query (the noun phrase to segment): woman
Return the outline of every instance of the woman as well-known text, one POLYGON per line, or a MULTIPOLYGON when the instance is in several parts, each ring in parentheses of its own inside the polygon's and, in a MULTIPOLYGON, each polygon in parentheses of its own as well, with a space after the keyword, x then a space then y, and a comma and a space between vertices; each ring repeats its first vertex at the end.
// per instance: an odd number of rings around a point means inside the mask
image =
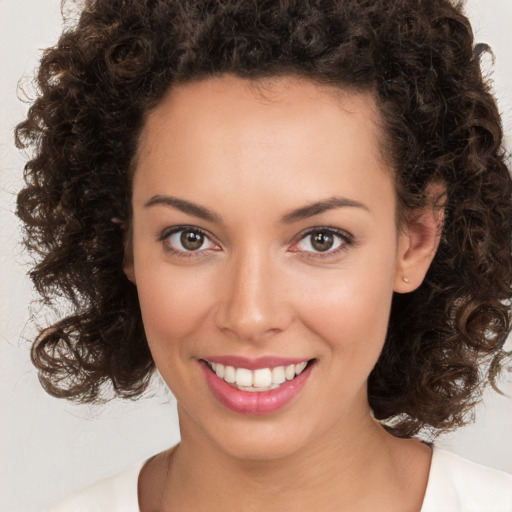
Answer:
POLYGON ((511 274, 511 182, 502 151, 499 114, 479 69, 480 46, 474 50, 471 29, 459 6, 446 1, 187 1, 93 0, 85 2, 80 21, 44 56, 39 73, 40 95, 17 130, 18 145, 36 149, 26 168, 27 185, 18 197, 18 215, 26 223, 26 245, 42 256, 32 275, 39 292, 48 299, 63 294, 73 302, 73 313, 41 332, 31 351, 45 388, 53 395, 86 402, 98 400, 104 387, 111 384, 119 396, 134 397, 142 392, 156 367, 177 399, 181 433, 179 445, 72 497, 55 510, 390 510, 397 511, 512 510, 512 477, 449 455, 414 438, 426 430, 444 432, 463 424, 487 381, 493 383, 508 356, 502 348, 508 333, 511 274))

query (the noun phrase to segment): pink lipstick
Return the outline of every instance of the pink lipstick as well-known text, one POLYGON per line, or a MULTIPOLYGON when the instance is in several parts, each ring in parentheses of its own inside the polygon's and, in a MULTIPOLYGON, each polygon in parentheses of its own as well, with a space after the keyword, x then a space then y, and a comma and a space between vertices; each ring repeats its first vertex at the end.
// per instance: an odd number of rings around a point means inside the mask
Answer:
POLYGON ((294 399, 299 393, 307 382, 314 364, 314 360, 280 358, 271 356, 254 359, 250 359, 234 356, 213 356, 199 362, 207 383, 210 389, 219 402, 229 409, 237 413, 255 415, 272 413, 282 408, 294 399), (254 375, 261 371, 260 376, 269 378, 270 369, 274 369, 272 385, 259 391, 257 387, 246 387, 251 390, 240 389, 240 377, 235 384, 234 377, 228 376, 228 366, 234 376, 234 369, 242 369, 245 377, 251 378, 251 370, 255 370, 254 375), (214 367, 221 364, 226 368, 226 376, 222 379, 224 367, 220 373, 217 366, 217 375, 212 368, 212 362, 214 367), (286 367, 286 379, 283 372, 286 367), (293 371, 297 371, 297 375, 293 375, 293 371))

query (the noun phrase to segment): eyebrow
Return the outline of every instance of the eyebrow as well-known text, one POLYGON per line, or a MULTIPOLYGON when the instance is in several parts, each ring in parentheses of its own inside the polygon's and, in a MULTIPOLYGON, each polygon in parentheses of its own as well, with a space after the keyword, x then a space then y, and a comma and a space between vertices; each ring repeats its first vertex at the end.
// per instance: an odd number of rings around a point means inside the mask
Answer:
POLYGON ((173 207, 185 213, 213 223, 223 224, 223 221, 221 217, 207 208, 186 200, 170 196, 158 195, 152 197, 149 201, 145 203, 144 208, 149 208, 156 205, 164 205, 173 207))
POLYGON ((336 196, 325 200, 319 201, 293 211, 285 215, 281 219, 282 223, 289 224, 299 221, 324 212, 330 210, 337 208, 344 207, 361 208, 367 211, 370 211, 363 203, 343 197, 336 196))
MULTIPOLYGON (((343 207, 360 208, 369 211, 367 207, 362 203, 348 198, 336 196, 328 199, 316 202, 294 210, 286 214, 281 218, 281 222, 285 224, 291 224, 333 209, 343 207)), ((213 223, 224 224, 223 220, 219 215, 208 209, 195 203, 182 199, 170 196, 162 195, 155 195, 145 203, 144 208, 149 208, 156 205, 163 205, 173 207, 185 213, 213 223)))

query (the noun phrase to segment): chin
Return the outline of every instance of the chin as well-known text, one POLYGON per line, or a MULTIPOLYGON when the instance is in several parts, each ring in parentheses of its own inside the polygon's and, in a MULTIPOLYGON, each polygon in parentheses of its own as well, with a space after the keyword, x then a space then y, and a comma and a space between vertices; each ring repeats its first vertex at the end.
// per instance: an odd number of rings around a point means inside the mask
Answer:
POLYGON ((263 431, 260 435, 255 435, 249 436, 245 435, 231 436, 228 438, 218 439, 217 443, 224 452, 235 459, 251 461, 268 461, 284 459, 290 457, 303 450, 307 442, 300 436, 289 433, 271 434, 263 431))
POLYGON ((318 426, 305 422, 304 418, 298 419, 294 413, 291 418, 281 414, 249 417, 226 411, 220 417, 215 409, 210 409, 208 414, 204 414, 205 408, 199 418, 185 410, 180 404, 178 408, 180 420, 180 427, 184 435, 183 440, 202 447, 203 450, 211 450, 222 453, 237 460, 274 460, 287 458, 301 451, 313 442, 314 432, 318 432, 318 426))

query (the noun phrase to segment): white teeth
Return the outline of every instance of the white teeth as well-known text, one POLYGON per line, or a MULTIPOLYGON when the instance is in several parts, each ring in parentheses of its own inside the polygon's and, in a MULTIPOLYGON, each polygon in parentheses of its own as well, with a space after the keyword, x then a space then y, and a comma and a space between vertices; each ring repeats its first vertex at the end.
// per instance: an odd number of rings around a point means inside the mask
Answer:
POLYGON ((296 366, 295 371, 295 375, 300 375, 305 368, 307 364, 307 362, 303 362, 297 365, 296 366))
POLYGON ((253 379, 253 386, 258 388, 269 387, 272 383, 272 371, 268 368, 254 370, 253 379))
POLYGON ((253 382, 253 375, 252 371, 244 368, 237 368, 236 371, 236 382, 237 386, 252 386, 253 382))
POLYGON ((281 367, 276 367, 272 369, 272 383, 275 384, 282 384, 286 379, 285 374, 285 370, 283 366, 279 366, 281 367))
POLYGON ((295 376, 295 365, 292 364, 292 365, 287 366, 285 370, 285 376, 286 380, 292 380, 295 376))
POLYGON ((226 366, 225 369, 224 376, 224 380, 229 383, 233 383, 236 381, 236 377, 235 368, 231 366, 226 366))
POLYGON ((272 386, 264 387, 254 387, 252 386, 248 387, 242 386, 237 389, 239 389, 244 391, 253 392, 257 392, 268 391, 276 388, 280 386, 276 385, 270 385, 272 386))
POLYGON ((215 372, 218 377, 222 379, 224 378, 225 368, 223 365, 219 364, 217 364, 215 370, 215 372))
POLYGON ((237 368, 230 366, 225 366, 219 363, 213 363, 209 362, 209 365, 219 378, 230 384, 234 384, 239 389, 250 392, 257 391, 266 391, 277 388, 286 381, 289 381, 302 373, 307 365, 307 360, 303 362, 286 366, 280 366, 272 368, 262 368, 252 371, 245 368, 237 368))

